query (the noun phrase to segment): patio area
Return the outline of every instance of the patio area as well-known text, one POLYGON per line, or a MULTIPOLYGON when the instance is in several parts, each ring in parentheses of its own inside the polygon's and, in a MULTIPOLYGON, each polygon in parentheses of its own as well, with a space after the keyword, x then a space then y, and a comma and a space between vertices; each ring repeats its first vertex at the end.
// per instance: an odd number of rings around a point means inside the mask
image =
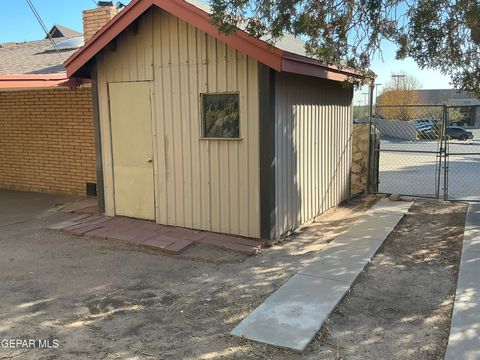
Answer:
POLYGON ((248 255, 254 255, 258 253, 262 246, 262 242, 246 238, 222 234, 213 233, 169 226, 160 225, 150 221, 146 221, 124 217, 114 217, 91 214, 83 214, 72 219, 49 226, 48 229, 61 231, 67 234, 92 238, 102 240, 122 241, 135 245, 162 251, 168 254, 177 255, 195 243, 199 243, 218 247, 224 249, 236 251, 248 255))

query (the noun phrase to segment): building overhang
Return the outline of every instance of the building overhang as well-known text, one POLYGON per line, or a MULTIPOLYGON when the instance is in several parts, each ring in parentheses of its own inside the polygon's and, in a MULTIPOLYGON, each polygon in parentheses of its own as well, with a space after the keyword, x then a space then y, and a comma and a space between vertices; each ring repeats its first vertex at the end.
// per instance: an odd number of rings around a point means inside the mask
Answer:
POLYGON ((278 72, 282 71, 338 81, 344 81, 352 78, 358 78, 362 75, 354 70, 336 66, 326 65, 317 60, 304 56, 287 52, 258 39, 239 29, 233 33, 228 35, 221 33, 216 25, 212 23, 209 13, 194 5, 184 0, 134 0, 113 18, 64 63, 68 77, 80 76, 91 77, 90 65, 95 56, 122 32, 144 13, 153 6, 160 8, 247 55, 278 72))

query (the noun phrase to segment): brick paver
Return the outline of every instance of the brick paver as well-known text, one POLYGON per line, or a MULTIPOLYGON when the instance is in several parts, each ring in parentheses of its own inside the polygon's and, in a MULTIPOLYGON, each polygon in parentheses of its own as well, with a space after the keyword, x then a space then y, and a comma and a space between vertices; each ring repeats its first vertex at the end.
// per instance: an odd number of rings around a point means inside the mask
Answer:
POLYGON ((224 249, 236 251, 249 255, 257 254, 261 247, 262 243, 256 240, 244 238, 237 236, 228 235, 168 226, 166 226, 147 221, 122 217, 113 217, 98 215, 82 215, 73 219, 49 226, 47 229, 61 231, 72 235, 83 236, 103 240, 110 240, 121 241, 161 251, 166 253, 175 255, 180 253, 190 246, 196 243, 218 247, 224 249))

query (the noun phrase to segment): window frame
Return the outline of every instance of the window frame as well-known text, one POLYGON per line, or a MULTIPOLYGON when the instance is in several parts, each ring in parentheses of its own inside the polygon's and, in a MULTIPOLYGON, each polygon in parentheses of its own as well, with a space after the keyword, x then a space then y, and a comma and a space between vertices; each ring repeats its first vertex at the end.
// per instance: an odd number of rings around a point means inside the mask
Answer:
POLYGON ((210 141, 208 140, 219 141, 243 141, 241 130, 241 104, 240 91, 225 91, 223 92, 205 92, 199 94, 200 119, 200 140, 205 140, 210 141), (225 137, 209 137, 205 136, 205 125, 204 102, 204 97, 208 95, 238 95, 238 102, 239 106, 238 117, 238 125, 239 129, 238 133, 238 137, 233 138, 225 137))

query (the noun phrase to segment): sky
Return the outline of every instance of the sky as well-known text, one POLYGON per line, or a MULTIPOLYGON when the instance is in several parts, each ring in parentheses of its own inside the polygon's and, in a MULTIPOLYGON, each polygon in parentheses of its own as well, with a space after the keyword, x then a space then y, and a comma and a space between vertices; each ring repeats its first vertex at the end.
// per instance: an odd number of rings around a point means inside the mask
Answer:
MULTIPOLYGON (((27 4, 26 0, 12 0, 10 1, 2 1, 2 10, 0 14, 0 43, 13 41, 18 42, 42 39, 46 36, 27 4)), ((392 74, 403 72, 415 76, 422 84, 423 89, 452 88, 449 84, 450 79, 437 71, 431 70, 420 70, 412 59, 408 59, 401 61, 395 60, 395 47, 391 44, 384 42, 382 46, 383 54, 383 61, 377 57, 372 61, 372 69, 378 75, 376 83, 384 84, 390 79, 392 74)), ((95 8, 95 0, 31 0, 49 30, 53 24, 59 24, 82 32, 82 10, 95 8)), ((354 104, 365 104, 365 89, 360 89, 355 93, 354 104)), ((381 93, 382 87, 378 85, 378 92, 381 93)), ((129 0, 124 0, 123 3, 128 4, 129 0)))
MULTIPOLYGON (((452 88, 450 77, 445 76, 438 71, 430 69, 420 69, 413 59, 409 58, 402 60, 395 60, 396 47, 392 44, 385 41, 382 44, 383 61, 377 54, 372 62, 372 70, 376 73, 377 77, 375 83, 381 85, 377 85, 375 90, 379 95, 382 91, 382 85, 386 84, 392 78, 392 74, 405 73, 413 76, 419 80, 423 89, 445 89, 452 88)), ((359 89, 355 92, 354 105, 365 105, 365 92, 368 90, 364 87, 359 89)))
MULTIPOLYGON (((0 12, 0 43, 13 41, 17 42, 43 39, 45 34, 27 4, 26 0, 2 0, 2 9, 0 12)), ((81 32, 82 28, 82 10, 95 8, 94 0, 32 0, 33 3, 48 29, 54 24, 64 25, 65 26, 81 32)))

